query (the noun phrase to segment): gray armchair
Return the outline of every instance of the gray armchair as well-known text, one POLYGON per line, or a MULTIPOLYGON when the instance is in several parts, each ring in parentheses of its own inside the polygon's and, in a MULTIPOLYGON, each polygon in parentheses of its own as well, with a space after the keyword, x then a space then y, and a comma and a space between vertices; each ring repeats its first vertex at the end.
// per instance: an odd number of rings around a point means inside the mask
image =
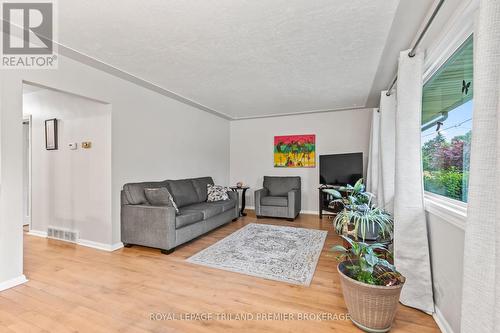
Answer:
POLYGON ((286 218, 289 220, 294 220, 300 212, 301 208, 301 177, 276 177, 264 176, 263 188, 255 191, 255 210, 257 218, 265 216, 270 217, 275 217, 286 218))

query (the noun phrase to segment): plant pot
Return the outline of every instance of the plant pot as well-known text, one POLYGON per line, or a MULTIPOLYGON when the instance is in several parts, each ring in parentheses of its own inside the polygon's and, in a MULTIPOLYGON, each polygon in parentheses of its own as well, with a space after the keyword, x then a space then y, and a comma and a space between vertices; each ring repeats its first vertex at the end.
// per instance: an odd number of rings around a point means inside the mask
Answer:
POLYGON ((404 278, 401 284, 394 286, 378 286, 366 284, 355 280, 345 274, 346 268, 346 262, 341 262, 337 267, 339 273, 344 299, 352 321, 359 328, 367 332, 378 333, 390 331, 393 322, 399 301, 400 294, 404 283, 404 278))
MULTIPOLYGON (((379 235, 380 230, 380 226, 377 224, 373 225, 368 225, 366 228, 365 236, 365 240, 377 240, 379 235)), ((358 235, 358 239, 363 240, 362 234, 361 232, 361 228, 360 226, 357 233, 358 235)))

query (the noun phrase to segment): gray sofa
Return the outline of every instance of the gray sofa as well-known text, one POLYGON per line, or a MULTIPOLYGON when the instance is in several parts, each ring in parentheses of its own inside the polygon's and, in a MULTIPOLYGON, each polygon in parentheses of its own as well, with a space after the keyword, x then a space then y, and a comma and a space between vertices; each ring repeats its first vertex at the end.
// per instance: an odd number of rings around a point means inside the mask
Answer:
POLYGON ((300 212, 301 208, 301 177, 276 177, 264 176, 263 187, 262 189, 255 191, 255 210, 257 217, 277 217, 286 218, 290 220, 294 220, 300 212))
POLYGON ((192 179, 170 180, 158 182, 131 183, 124 185, 121 195, 121 239, 125 246, 139 245, 162 249, 162 253, 169 254, 178 246, 233 220, 238 218, 238 196, 236 192, 229 192, 230 200, 214 202, 207 202, 207 184, 213 184, 212 177, 205 177, 192 179), (160 188, 165 186, 171 194, 179 209, 179 214, 176 214, 175 207, 165 206, 153 206, 149 204, 144 192, 144 188, 160 188))

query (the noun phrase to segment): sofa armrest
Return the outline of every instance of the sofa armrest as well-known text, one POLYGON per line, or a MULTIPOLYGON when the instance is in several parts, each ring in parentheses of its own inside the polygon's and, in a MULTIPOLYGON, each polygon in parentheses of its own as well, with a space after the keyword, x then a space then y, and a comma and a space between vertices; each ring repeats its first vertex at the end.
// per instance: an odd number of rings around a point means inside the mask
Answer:
POLYGON ((292 190, 288 192, 288 218, 294 218, 300 213, 301 207, 301 191, 296 189, 297 190, 292 190))
POLYGON ((232 218, 238 218, 239 216, 239 196, 238 192, 234 191, 229 191, 227 192, 230 199, 232 199, 236 200, 236 202, 234 210, 234 217, 232 218))
POLYGON ((140 245, 168 250, 174 248, 176 239, 175 234, 176 229, 175 226, 176 213, 174 207, 162 207, 142 205, 121 205, 121 239, 124 244, 133 244, 140 245))
POLYGON ((261 188, 263 189, 256 190, 254 193, 254 198, 255 202, 254 203, 255 209, 255 213, 257 216, 261 215, 261 198, 268 195, 268 190, 265 188, 261 188))

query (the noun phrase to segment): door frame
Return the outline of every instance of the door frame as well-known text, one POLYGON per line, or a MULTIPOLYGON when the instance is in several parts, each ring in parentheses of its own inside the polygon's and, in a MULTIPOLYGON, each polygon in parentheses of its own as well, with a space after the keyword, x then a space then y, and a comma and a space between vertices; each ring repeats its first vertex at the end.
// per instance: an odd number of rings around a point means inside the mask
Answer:
MULTIPOLYGON (((29 225, 27 226, 31 232, 32 218, 32 115, 23 115, 23 126, 27 121, 28 123, 28 180, 27 196, 28 202, 28 216, 24 210, 23 212, 23 226, 29 225)), ((24 175, 23 176, 23 182, 24 180, 24 175)), ((24 136, 23 139, 24 142, 24 136)))

